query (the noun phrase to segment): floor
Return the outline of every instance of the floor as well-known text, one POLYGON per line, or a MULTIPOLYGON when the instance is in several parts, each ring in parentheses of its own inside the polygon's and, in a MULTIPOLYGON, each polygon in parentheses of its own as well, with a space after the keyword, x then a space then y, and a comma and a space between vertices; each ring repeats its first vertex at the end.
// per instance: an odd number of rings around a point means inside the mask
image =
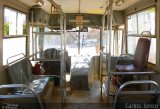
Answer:
POLYGON ((112 105, 112 98, 108 99, 111 101, 107 101, 107 96, 105 96, 104 91, 102 96, 103 96, 102 100, 101 101, 100 85, 100 81, 96 80, 95 80, 89 90, 76 90, 70 87, 68 87, 68 92, 67 90, 65 102, 62 106, 60 92, 60 88, 57 87, 55 91, 54 89, 53 99, 50 101, 54 101, 50 103, 49 108, 50 109, 111 109, 112 105))

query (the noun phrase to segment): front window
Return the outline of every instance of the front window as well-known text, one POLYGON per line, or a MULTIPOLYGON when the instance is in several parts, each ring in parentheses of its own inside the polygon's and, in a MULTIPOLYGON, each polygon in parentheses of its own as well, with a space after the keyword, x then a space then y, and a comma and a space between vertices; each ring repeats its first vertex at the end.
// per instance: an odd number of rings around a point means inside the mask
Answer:
POLYGON ((66 48, 70 56, 73 56, 78 55, 78 45, 80 49, 80 54, 83 55, 87 55, 94 56, 99 54, 100 50, 100 29, 96 29, 94 28, 88 27, 87 31, 83 32, 85 31, 82 32, 82 30, 79 34, 79 32, 74 32, 74 30, 73 28, 73 32, 68 32, 66 35, 66 48))

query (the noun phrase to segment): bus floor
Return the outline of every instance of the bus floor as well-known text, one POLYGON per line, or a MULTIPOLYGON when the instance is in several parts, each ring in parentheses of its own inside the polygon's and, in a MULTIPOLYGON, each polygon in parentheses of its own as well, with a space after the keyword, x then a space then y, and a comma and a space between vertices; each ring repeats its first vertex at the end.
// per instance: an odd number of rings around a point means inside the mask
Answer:
POLYGON ((102 97, 103 97, 101 100, 100 86, 100 82, 99 80, 95 80, 89 90, 76 90, 71 88, 69 84, 68 86, 66 87, 70 89, 71 90, 67 90, 66 95, 65 102, 62 106, 61 99, 60 88, 58 87, 54 88, 52 100, 51 99, 48 107, 50 107, 47 109, 110 109, 112 106, 112 100, 113 100, 111 96, 108 102, 107 99, 107 97, 104 92, 106 91, 103 91, 102 97))

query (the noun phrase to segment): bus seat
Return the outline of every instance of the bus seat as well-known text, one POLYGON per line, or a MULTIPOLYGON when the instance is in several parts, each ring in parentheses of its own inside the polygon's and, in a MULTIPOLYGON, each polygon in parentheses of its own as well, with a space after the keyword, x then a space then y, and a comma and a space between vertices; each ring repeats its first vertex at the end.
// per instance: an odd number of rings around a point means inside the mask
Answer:
MULTIPOLYGON (((125 60, 124 63, 122 59, 120 63, 119 61, 120 61, 119 59, 121 58, 118 58, 116 67, 116 71, 119 72, 142 72, 147 71, 148 56, 149 56, 150 43, 151 41, 150 42, 151 37, 150 39, 146 38, 148 36, 143 34, 145 33, 149 34, 150 38, 151 36, 150 32, 146 31, 148 32, 142 32, 142 33, 139 39, 138 40, 137 45, 134 56, 133 60, 131 62, 133 63, 126 64, 125 60)), ((133 75, 128 76, 124 75, 123 75, 120 77, 121 76, 117 77, 117 81, 121 82, 119 83, 123 83, 125 82, 133 79, 133 75)))
POLYGON ((13 63, 7 65, 7 70, 9 74, 11 82, 14 84, 37 84, 35 83, 41 84, 41 87, 37 88, 39 87, 34 87, 35 90, 39 92, 37 93, 41 93, 46 86, 49 79, 49 77, 43 76, 45 77, 34 76, 32 73, 32 66, 30 62, 27 58, 23 57, 25 58, 20 58, 22 59, 18 60, 13 63))
POLYGON ((50 48, 43 51, 45 52, 42 53, 42 57, 45 59, 59 59, 60 57, 60 50, 58 50, 54 48, 50 48))
POLYGON ((32 67, 30 62, 25 58, 22 59, 17 61, 13 63, 7 65, 7 70, 9 74, 11 82, 15 84, 23 84, 32 82, 33 76, 32 71, 32 67))
POLYGON ((27 85, 21 84, 9 84, 5 85, 0 85, 0 90, 6 89, 10 89, 10 91, 13 87, 14 89, 17 88, 23 88, 24 90, 20 92, 16 92, 1 94, 0 97, 0 107, 3 109, 44 109, 44 106, 38 94, 35 93, 34 90, 30 89, 31 88, 27 85), (27 93, 28 92, 30 93, 27 93))
MULTIPOLYGON (((48 98, 49 100, 51 96, 50 96, 52 93, 53 83, 49 82, 49 77, 47 76, 37 76, 36 74, 36 76, 32 74, 32 66, 29 60, 30 59, 27 59, 23 54, 23 57, 18 59, 18 60, 13 61, 15 62, 8 63, 6 68, 10 78, 12 84, 27 84, 34 90, 36 94, 40 95, 40 96, 44 102, 48 101, 48 98), (44 96, 48 95, 47 96, 47 97, 44 96)), ((21 91, 25 89, 18 88, 15 90, 13 91, 21 91)))
POLYGON ((149 52, 150 44, 150 40, 147 38, 139 38, 136 49, 134 57, 133 64, 125 65, 118 65, 116 66, 117 70, 118 71, 122 71, 120 72, 124 71, 128 72, 129 71, 133 71, 137 72, 142 71, 146 71, 147 69, 147 65, 149 52))
MULTIPOLYGON (((42 54, 42 58, 45 59, 49 59, 52 61, 44 61, 42 62, 42 66, 44 69, 47 75, 48 74, 52 75, 52 74, 56 75, 60 75, 60 68, 61 70, 60 65, 60 52, 61 54, 60 50, 58 50, 54 48, 50 48, 45 50, 44 50, 42 54)), ((69 56, 68 57, 68 53, 66 50, 65 54, 66 60, 66 70, 69 71, 70 71, 71 62, 69 56)))
POLYGON ((157 83, 153 81, 149 80, 139 80, 137 81, 129 81, 121 85, 117 92, 115 96, 113 105, 114 109, 135 109, 135 108, 137 109, 144 108, 148 109, 149 107, 147 106, 151 106, 153 107, 154 105, 155 109, 159 109, 160 108, 156 106, 160 105, 158 103, 159 97, 159 93, 158 91, 159 87, 157 83), (131 85, 146 85, 144 84, 149 84, 153 86, 154 87, 150 90, 143 89, 135 90, 127 90, 127 91, 124 89, 131 85))

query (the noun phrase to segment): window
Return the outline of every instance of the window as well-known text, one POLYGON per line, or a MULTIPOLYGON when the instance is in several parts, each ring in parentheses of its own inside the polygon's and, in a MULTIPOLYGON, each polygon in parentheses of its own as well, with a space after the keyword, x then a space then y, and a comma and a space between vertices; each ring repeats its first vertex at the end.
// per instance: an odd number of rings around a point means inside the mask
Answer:
POLYGON ((128 29, 127 46, 128 50, 127 52, 131 54, 134 54, 139 36, 143 31, 150 31, 152 36, 151 41, 149 57, 149 62, 154 63, 152 64, 156 64, 156 45, 155 28, 155 7, 151 7, 153 8, 149 8, 143 11, 136 13, 132 15, 128 16, 128 29))
POLYGON ((22 53, 26 54, 26 15, 23 13, 13 9, 6 7, 4 9, 4 31, 3 48, 3 65, 4 65, 8 64, 6 62, 8 58, 14 55, 16 55, 22 53), (20 36, 22 37, 19 37, 20 36))
POLYGON ((144 31, 150 31, 152 35, 155 35, 155 8, 150 8, 146 10, 141 12, 137 13, 138 21, 138 34, 140 34, 144 31))
POLYGON ((150 31, 152 35, 155 35, 155 8, 153 7, 154 8, 150 8, 141 12, 128 16, 128 35, 140 35, 142 31, 150 31))
POLYGON ((11 38, 3 39, 3 65, 4 65, 8 64, 6 62, 8 58, 14 55, 21 54, 19 53, 24 53, 25 55, 26 50, 25 52, 26 48, 26 37, 21 37, 19 38, 11 38))
MULTIPOLYGON (((80 42, 80 54, 83 55, 88 56, 86 55, 94 56, 99 54, 100 50, 100 30, 98 29, 93 28, 89 27, 88 26, 88 31, 84 32, 84 31, 79 33, 77 32, 68 32, 66 35, 66 48, 68 52, 68 53, 70 56, 74 56, 78 55, 78 42, 80 42)), ((71 30, 73 30, 73 31, 77 29, 75 28, 71 30)))
POLYGON ((137 34, 137 20, 136 13, 135 15, 129 16, 128 19, 128 34, 137 34))
POLYGON ((108 32, 110 31, 105 30, 103 34, 104 34, 103 37, 104 35, 103 40, 103 45, 104 49, 103 52, 108 53, 109 53, 109 44, 111 44, 110 46, 111 48, 111 55, 114 55, 114 49, 115 51, 114 44, 114 30, 112 30, 112 36, 110 37, 111 39, 110 38, 111 42, 109 43, 109 38, 107 34, 110 34, 108 32))
POLYGON ((35 34, 33 34, 33 36, 32 36, 32 31, 34 32, 39 32, 40 29, 39 27, 34 27, 32 28, 32 26, 30 26, 30 38, 29 38, 29 43, 30 45, 29 46, 30 48, 29 49, 30 51, 29 51, 29 55, 33 55, 35 53, 35 50, 34 50, 35 49, 35 45, 32 45, 34 40, 35 40, 35 34), (32 30, 33 29, 33 30, 32 30), (34 49, 33 48, 34 48, 34 49), (33 50, 34 50, 34 51, 33 50))
POLYGON ((123 36, 123 30, 118 30, 118 42, 117 47, 118 45, 118 50, 116 54, 118 56, 121 54, 122 50, 122 36, 123 38, 122 34, 123 36))
POLYGON ((15 10, 5 7, 4 12, 4 37, 11 37, 16 36, 14 37, 19 36, 26 35, 26 14, 23 14, 23 13, 16 10, 15 10))
POLYGON ((103 43, 104 50, 102 50, 106 53, 109 53, 109 44, 111 43, 111 47, 110 45, 111 49, 111 51, 110 51, 112 56, 119 56, 121 54, 122 46, 122 38, 123 30, 119 29, 115 30, 112 30, 111 42, 109 43, 109 37, 106 35, 108 34, 106 29, 104 32, 103 43), (118 35, 115 35, 116 34, 118 35))

